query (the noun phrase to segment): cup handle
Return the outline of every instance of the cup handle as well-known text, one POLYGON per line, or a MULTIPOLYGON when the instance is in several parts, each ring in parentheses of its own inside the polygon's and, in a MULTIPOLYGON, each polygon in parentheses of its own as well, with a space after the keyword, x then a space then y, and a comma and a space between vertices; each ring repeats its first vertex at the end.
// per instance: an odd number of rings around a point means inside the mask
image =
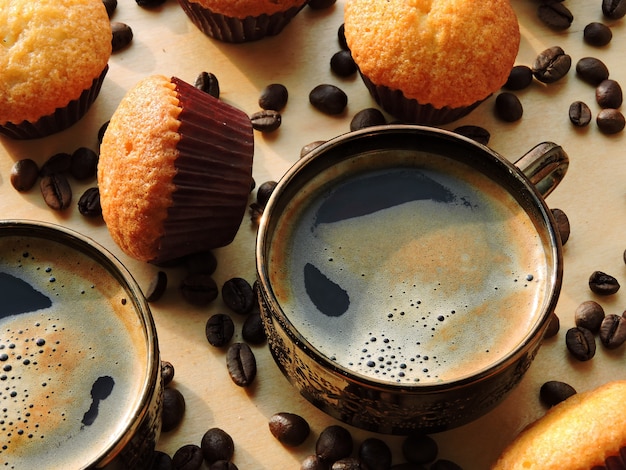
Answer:
POLYGON ((566 172, 569 165, 569 157, 560 145, 550 142, 543 142, 533 148, 515 162, 515 164, 524 174, 544 197, 548 196, 562 180, 566 172))

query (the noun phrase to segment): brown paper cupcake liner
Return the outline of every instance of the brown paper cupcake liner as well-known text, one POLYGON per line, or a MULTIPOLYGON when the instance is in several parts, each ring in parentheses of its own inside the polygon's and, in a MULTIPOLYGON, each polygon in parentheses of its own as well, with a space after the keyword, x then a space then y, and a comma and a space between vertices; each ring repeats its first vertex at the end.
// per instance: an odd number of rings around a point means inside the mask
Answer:
POLYGON ((108 64, 102 72, 99 77, 93 80, 91 87, 83 91, 78 99, 70 101, 67 106, 57 109, 51 114, 40 118, 34 122, 26 121, 16 124, 9 122, 4 125, 0 126, 0 134, 4 135, 10 138, 18 140, 34 139, 48 136, 66 129, 70 127, 81 119, 87 112, 99 94, 103 82, 108 70, 108 64))
POLYGON ((257 17, 250 16, 242 19, 226 16, 212 11, 188 0, 178 0, 179 4, 197 28, 210 37, 224 42, 235 43, 249 42, 258 40, 268 36, 274 36, 281 32, 284 28, 304 6, 306 2, 301 6, 291 8, 283 12, 278 12, 270 15, 264 14, 257 17))
POLYGON ((227 245, 233 240, 240 226, 246 210, 252 182, 252 165, 254 149, 253 131, 248 115, 177 78, 172 77, 182 110, 178 118, 180 122, 179 133, 181 138, 177 145, 179 156, 175 163, 177 172, 173 180, 175 190, 172 195, 173 202, 164 225, 164 234, 160 241, 159 253, 153 263, 160 264, 194 253, 227 245))

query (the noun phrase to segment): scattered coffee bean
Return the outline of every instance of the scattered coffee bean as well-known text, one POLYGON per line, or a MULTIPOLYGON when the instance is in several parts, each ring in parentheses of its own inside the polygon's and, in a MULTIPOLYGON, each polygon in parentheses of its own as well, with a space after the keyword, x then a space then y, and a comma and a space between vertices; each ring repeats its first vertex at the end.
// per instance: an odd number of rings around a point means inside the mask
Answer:
POLYGON ((182 420, 184 415, 186 406, 184 396, 176 388, 166 387, 163 393, 162 427, 162 432, 167 432, 176 428, 182 420))
POLYGON ((255 302, 255 295, 251 285, 246 279, 235 277, 228 280, 223 284, 221 292, 224 303, 234 312, 240 314, 246 314, 250 312, 255 302))
POLYGON ((345 25, 341 24, 338 29, 337 33, 337 37, 339 45, 341 49, 347 50, 350 48, 348 48, 345 36, 345 25))
POLYGON ((65 174, 69 172, 71 167, 71 154, 63 152, 61 152, 54 155, 47 159, 41 167, 40 172, 40 176, 43 176, 55 174, 65 174))
POLYGON ((152 463, 150 469, 153 470, 174 470, 171 457, 166 453, 161 451, 155 450, 153 454, 152 463))
POLYGON ((108 17, 111 18, 117 6, 117 0, 103 0, 103 3, 105 7, 108 17))
POLYGON ((23 159, 16 161, 12 167, 10 174, 10 180, 12 185, 16 190, 21 192, 28 191, 35 185, 39 176, 39 169, 37 163, 31 159, 23 159))
POLYGON ((562 245, 566 244, 569 238, 571 229, 569 220, 566 214, 563 210, 556 208, 552 208, 551 212, 555 220, 562 245))
POLYGON ((626 120, 623 114, 619 110, 610 108, 601 110, 596 117, 596 123, 601 132, 608 135, 619 133, 623 130, 626 124, 626 120))
POLYGON ((548 381, 543 384, 540 389, 540 399, 546 406, 551 407, 556 405, 577 393, 575 389, 570 385, 561 381, 548 381))
POLYGON ((380 110, 376 108, 365 108, 355 114, 350 123, 350 130, 354 131, 365 128, 375 126, 382 125, 386 124, 386 118, 380 110))
POLYGON ((431 436, 414 433, 407 436, 402 443, 402 453, 407 461, 412 463, 421 464, 433 462, 437 458, 438 450, 438 446, 435 440, 431 436))
POLYGON ((264 212, 264 207, 259 204, 255 202, 249 205, 249 207, 250 219, 253 224, 258 225, 264 212))
POLYGON ((238 468, 233 462, 225 460, 219 460, 215 462, 214 462, 209 466, 209 470, 238 470, 238 468))
POLYGON ((362 466, 361 462, 358 458, 350 457, 346 457, 336 461, 331 464, 331 470, 367 470, 367 467, 362 466))
POLYGON ((248 344, 244 343, 234 343, 229 348, 227 352, 226 363, 227 361, 227 369, 232 380, 235 384, 241 387, 247 387, 254 381, 257 371, 256 360, 254 354, 248 344))
POLYGON ((110 121, 107 121, 101 125, 98 131, 97 136, 98 143, 101 144, 105 133, 110 121))
POLYGON ((260 312, 256 311, 249 314, 246 318, 242 327, 242 337, 247 343, 255 345, 264 343, 267 338, 260 312))
POLYGON ((488 145, 490 138, 490 134, 488 130, 482 127, 474 125, 464 125, 453 129, 456 133, 469 138, 483 145, 488 145))
POLYGON ((308 455, 301 463, 300 470, 328 470, 328 463, 316 455, 308 455))
POLYGON ((69 173, 77 180, 85 180, 96 176, 98 159, 98 155, 92 150, 86 147, 80 147, 71 154, 69 173))
POLYGON ((523 114, 523 108, 521 102, 515 94, 508 92, 502 92, 497 97, 495 103, 495 113, 498 118, 506 122, 514 122, 520 120, 523 114))
POLYGON ((282 117, 280 112, 272 110, 262 110, 251 114, 250 119, 253 128, 258 131, 265 133, 275 132, 280 126, 282 122, 282 117))
POLYGON ((201 466, 203 462, 203 456, 201 448, 194 444, 186 444, 176 450, 176 451, 172 457, 172 463, 175 469, 180 470, 198 470, 201 466))
POLYGON ((318 457, 327 462, 334 462, 351 455, 353 448, 353 439, 351 433, 345 428, 339 425, 330 425, 322 430, 316 442, 315 452, 318 457))
POLYGON ((339 88, 330 84, 322 84, 315 87, 309 94, 309 101, 314 107, 325 114, 334 115, 342 113, 346 108, 348 100, 347 95, 339 88))
POLYGON ((45 202, 51 209, 59 211, 65 210, 70 206, 72 198, 72 191, 69 183, 66 177, 62 174, 52 174, 44 176, 43 177, 40 182, 40 189, 45 202))
POLYGON ((217 298, 219 291, 218 287, 214 279, 209 274, 189 274, 181 282, 180 290, 184 299, 191 304, 195 306, 205 306, 217 298))
POLYGON ((264 207, 265 207, 272 193, 277 185, 277 181, 266 181, 260 185, 257 191, 256 199, 257 203, 264 207))
POLYGON ((111 22, 112 36, 112 52, 116 52, 128 46, 132 41, 133 37, 133 33, 132 28, 128 25, 122 22, 111 22))
POLYGON ((205 461, 210 464, 220 460, 230 461, 234 453, 234 443, 232 437, 227 432, 220 428, 215 427, 208 430, 203 436, 201 440, 201 447, 205 461))
POLYGON ((364 440, 359 447, 358 456, 368 470, 387 470, 391 467, 392 461, 392 453, 386 442, 380 439, 371 437, 364 440))
POLYGON ((222 347, 229 343, 233 336, 235 328, 233 320, 228 314, 218 313, 212 315, 207 321, 205 328, 205 334, 208 341, 212 346, 218 347, 222 347))
POLYGON ((544 337, 549 338, 556 336, 560 329, 560 320, 557 314, 553 312, 550 316, 547 328, 544 337))
POLYGON ((306 440, 310 433, 310 428, 308 422, 303 418, 297 414, 286 412, 280 412, 273 415, 269 421, 269 429, 272 435, 280 442, 285 445, 294 447, 300 445, 306 440))
POLYGON ((512 69, 506 82, 503 87, 504 88, 511 91, 516 91, 524 89, 528 87, 532 83, 533 79, 533 73, 531 68, 525 65, 515 65, 512 69))
POLYGON ((431 465, 429 470, 462 470, 462 467, 457 464, 456 463, 449 460, 443 459, 439 459, 431 465))
POLYGON ((571 57, 559 46, 553 46, 543 51, 537 55, 532 69, 534 77, 538 80, 546 84, 553 83, 563 78, 568 72, 571 67, 571 57))
POLYGON ((626 320, 623 316, 612 314, 610 314, 605 316, 601 324, 599 331, 599 336, 602 343, 606 348, 611 349, 617 348, 626 342, 626 320))
POLYGON ((175 369, 172 363, 161 359, 161 370, 162 378, 164 386, 168 386, 173 380, 175 375, 175 369))
POLYGON ((162 297, 166 290, 167 286, 167 275, 165 271, 157 271, 154 275, 150 283, 146 292, 146 298, 148 302, 154 302, 158 301, 162 297))
POLYGON ((588 361, 594 357, 596 350, 595 338, 592 332, 585 328, 579 327, 575 327, 568 330, 566 334, 566 346, 570 353, 579 361, 588 361))
POLYGON ((218 78, 214 74, 209 72, 203 71, 197 77, 194 83, 195 87, 207 93, 215 98, 219 99, 220 95, 220 87, 218 78))
POLYGON ((330 7, 336 3, 336 0, 309 0, 307 4, 311 8, 315 10, 325 9, 330 7))
POLYGON ((594 333, 598 332, 605 317, 605 313, 603 307, 595 301, 589 300, 581 303, 576 309, 574 317, 576 326, 582 327, 587 329, 594 333))
POLYGON ((283 85, 276 82, 265 87, 262 91, 259 98, 258 103, 261 109, 280 111, 286 106, 288 99, 288 89, 283 85))
POLYGON ((210 275, 214 273, 218 265, 217 259, 211 250, 206 250, 206 251, 195 253, 184 258, 184 266, 189 274, 206 274, 210 275))
POLYGON ((602 0, 602 11, 605 17, 612 19, 620 19, 626 15, 626 0, 602 0))
POLYGON ((155 7, 163 4, 167 0, 136 0, 137 5, 148 8, 155 7))
POLYGON ((589 286, 592 291, 593 292, 599 295, 611 295, 616 293, 619 289, 620 285, 616 278, 610 275, 600 271, 595 271, 590 275, 589 282, 589 286))
POLYGON ((581 79, 592 85, 596 86, 609 77, 609 70, 602 60, 593 57, 583 57, 576 64, 576 73, 581 79))
POLYGON ((621 87, 617 81, 610 79, 605 79, 596 87, 596 102, 603 108, 612 108, 616 109, 621 106, 623 99, 623 95, 621 87))
POLYGON ((587 25, 584 29, 583 37, 585 42, 590 45, 598 47, 601 47, 609 44, 612 39, 612 32, 609 26, 599 22, 592 22, 587 25))
POLYGON ((78 209, 80 214, 86 217, 100 217, 102 214, 102 208, 101 206, 99 188, 97 187, 91 187, 84 191, 84 193, 80 197, 78 203, 78 209))
POLYGON ((349 77, 353 75, 357 72, 357 66, 349 50, 342 49, 334 54, 333 55, 330 60, 330 67, 333 73, 340 77, 349 77))
POLYGON ((575 101, 570 105, 569 110, 569 118, 572 124, 578 127, 584 127, 588 126, 592 119, 592 114, 590 109, 588 105, 582 101, 575 101))
POLYGON ((322 144, 326 142, 322 140, 318 140, 310 143, 303 146, 300 152, 300 158, 304 157, 306 155, 312 151, 314 149, 318 147, 322 144))
POLYGON ((537 16, 546 25, 555 30, 564 30, 570 27, 573 21, 573 15, 569 9, 562 3, 550 1, 552 2, 545 2, 540 4, 537 9, 537 16))

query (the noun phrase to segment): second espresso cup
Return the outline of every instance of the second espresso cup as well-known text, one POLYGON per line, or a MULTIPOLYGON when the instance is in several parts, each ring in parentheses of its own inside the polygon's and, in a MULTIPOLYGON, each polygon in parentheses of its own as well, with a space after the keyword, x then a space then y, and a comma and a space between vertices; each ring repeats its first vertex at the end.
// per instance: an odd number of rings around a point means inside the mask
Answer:
POLYGON ((500 403, 522 378, 538 350, 560 292, 562 273, 562 248, 553 217, 543 198, 555 188, 567 170, 568 157, 557 144, 541 143, 514 165, 487 147, 450 132, 425 127, 397 125, 372 128, 340 136, 320 146, 295 164, 280 180, 266 207, 259 230, 256 257, 261 309, 271 352, 279 367, 304 397, 327 413, 351 425, 383 433, 435 432, 462 425, 486 413, 500 403))

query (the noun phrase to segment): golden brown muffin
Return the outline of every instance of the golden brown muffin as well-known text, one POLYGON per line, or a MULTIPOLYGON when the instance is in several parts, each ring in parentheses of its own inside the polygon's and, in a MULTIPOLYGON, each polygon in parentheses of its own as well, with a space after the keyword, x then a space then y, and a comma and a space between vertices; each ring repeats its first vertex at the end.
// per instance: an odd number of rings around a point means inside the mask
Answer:
POLYGON ((98 168, 98 180, 103 216, 112 238, 125 253, 139 260, 160 263, 177 259, 189 254, 225 245, 231 242, 237 232, 246 208, 252 179, 253 136, 249 116, 178 79, 155 75, 141 81, 125 95, 112 117, 103 137, 98 168))
POLYGON ((626 398, 626 381, 613 381, 591 391, 577 394, 552 408, 542 417, 523 430, 515 440, 506 449, 491 470, 564 470, 588 470, 596 466, 604 466, 607 459, 618 458, 621 448, 626 446, 626 414, 623 409, 626 398))
POLYGON ((112 32, 106 10, 101 0, 41 0, 34 2, 27 0, 0 0, 0 36, 3 40, 0 54, 0 131, 15 138, 40 137, 67 127, 82 117, 97 95, 105 73, 112 48, 112 32), (38 123, 40 119, 51 115, 50 123, 38 123))
POLYGON ((347 0, 344 13, 346 41, 360 72, 374 97, 384 109, 402 120, 427 124, 442 123, 451 118, 436 110, 458 109, 465 111, 478 104, 500 88, 506 81, 517 56, 520 40, 520 32, 516 15, 508 0, 483 0, 479 2, 468 0, 347 0), (434 116, 421 117, 417 110, 403 108, 410 99, 435 111, 434 116))

